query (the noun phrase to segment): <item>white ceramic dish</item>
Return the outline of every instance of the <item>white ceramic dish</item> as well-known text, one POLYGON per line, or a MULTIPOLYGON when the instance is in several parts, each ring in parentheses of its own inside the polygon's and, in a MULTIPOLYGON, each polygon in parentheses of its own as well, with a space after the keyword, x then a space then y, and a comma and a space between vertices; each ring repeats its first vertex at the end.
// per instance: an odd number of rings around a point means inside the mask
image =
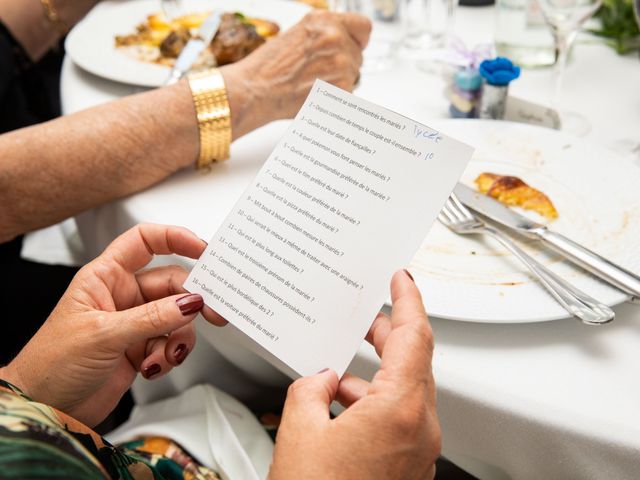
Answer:
MULTIPOLYGON (((65 44, 66 52, 76 65, 91 73, 117 82, 146 87, 156 87, 164 84, 170 71, 168 67, 136 60, 116 48, 114 36, 134 32, 137 25, 145 20, 148 15, 161 10, 159 0, 106 0, 99 3, 68 35, 65 44)), ((248 15, 271 20, 277 23, 283 32, 301 19, 309 10, 309 6, 296 2, 281 0, 185 0, 185 13, 210 11, 216 8, 231 12, 237 11, 248 15)))
MULTIPOLYGON (((640 183, 640 168, 631 161, 595 144, 553 130, 506 122, 472 120, 468 121, 451 120, 438 123, 444 132, 475 147, 476 151, 461 180, 472 187, 474 178, 481 172, 515 175, 547 194, 559 210, 559 218, 548 226, 552 229, 569 237, 634 272, 640 272, 640 196, 638 190, 640 183)), ((514 323, 543 321, 568 318, 568 314, 527 272, 525 267, 494 240, 485 236, 458 236, 436 222, 410 266, 430 314, 437 317, 476 322, 514 323)), ((597 299, 610 306, 624 302, 628 296, 598 280, 549 251, 536 241, 520 238, 519 243, 532 255, 548 267, 597 299)), ((535 214, 527 213, 537 220, 542 220, 535 214)))

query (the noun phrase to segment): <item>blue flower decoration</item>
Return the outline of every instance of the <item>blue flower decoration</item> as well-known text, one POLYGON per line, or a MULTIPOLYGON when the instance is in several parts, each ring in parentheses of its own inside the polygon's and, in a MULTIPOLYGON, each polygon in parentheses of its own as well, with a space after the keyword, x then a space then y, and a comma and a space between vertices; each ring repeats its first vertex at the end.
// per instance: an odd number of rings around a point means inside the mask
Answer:
POLYGON ((480 73, 486 80, 489 84, 497 86, 506 86, 513 80, 519 77, 520 73, 520 68, 514 65, 508 58, 502 57, 498 57, 492 60, 484 60, 480 65, 480 73))

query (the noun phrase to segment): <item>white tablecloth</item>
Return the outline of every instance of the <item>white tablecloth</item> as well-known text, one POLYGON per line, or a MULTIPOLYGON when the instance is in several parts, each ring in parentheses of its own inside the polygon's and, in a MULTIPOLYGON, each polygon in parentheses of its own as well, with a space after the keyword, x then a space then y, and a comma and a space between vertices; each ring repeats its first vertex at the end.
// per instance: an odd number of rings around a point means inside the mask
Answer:
MULTIPOLYGON (((627 304, 617 307, 615 323, 601 328, 586 327, 572 320, 524 325, 486 325, 432 319, 437 345, 433 366, 438 386, 438 408, 443 431, 443 453, 478 477, 495 479, 584 478, 638 478, 640 467, 640 307, 627 304)), ((587 137, 638 160, 640 151, 640 62, 636 56, 620 57, 602 44, 589 41, 578 44, 566 73, 564 93, 565 106, 586 116, 593 127, 587 137)), ((141 221, 182 224, 208 239, 236 198, 224 198, 224 192, 207 192, 207 179, 192 172, 182 172, 160 185, 122 201, 98 208, 79 217, 80 232, 89 257, 101 251, 116 235, 141 221), (208 197, 217 202, 203 200, 201 210, 188 202, 208 197)), ((199 345, 184 367, 152 387, 136 388, 137 401, 145 402, 179 391, 186 386, 208 380, 241 397, 257 393, 238 378, 251 379, 266 385, 283 385, 287 379, 249 350, 247 341, 231 327, 216 329, 202 323, 198 323, 199 345)), ((421 72, 407 59, 399 61, 393 71, 364 75, 357 94, 423 122, 447 116, 447 102, 443 96, 444 81, 436 75, 421 72)), ((63 68, 62 101, 67 113, 131 93, 132 88, 100 79, 81 71, 67 60, 63 68)), ((470 44, 492 39, 493 8, 459 8, 456 31, 470 44)), ((273 124, 260 136, 248 136, 233 145, 234 161, 224 174, 230 176, 257 161, 251 153, 264 147, 265 136, 275 143, 283 125, 273 124)), ((512 86, 512 94, 543 104, 550 96, 550 71, 529 69, 512 86)), ((372 348, 364 343, 351 366, 351 371, 370 377, 379 363, 372 348)), ((37 235, 27 242, 27 251, 38 239, 37 235)), ((38 259, 38 248, 31 249, 31 256, 38 259)))

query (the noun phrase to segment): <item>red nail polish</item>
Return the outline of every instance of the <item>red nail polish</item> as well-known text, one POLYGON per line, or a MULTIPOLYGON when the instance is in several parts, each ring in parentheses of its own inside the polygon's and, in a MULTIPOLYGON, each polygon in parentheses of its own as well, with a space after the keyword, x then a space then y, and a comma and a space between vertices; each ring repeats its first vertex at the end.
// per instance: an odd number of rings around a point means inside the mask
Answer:
POLYGON ((161 369, 160 365, 154 363, 147 367, 143 369, 142 374, 144 378, 149 379, 156 375, 160 373, 161 369))
POLYGON ((182 297, 176 300, 177 305, 184 316, 190 315, 199 311, 203 308, 204 302, 202 296, 198 294, 190 294, 182 297))
POLYGON ((413 277, 410 272, 406 269, 404 269, 404 271, 409 278, 415 283, 415 281, 413 277))
POLYGON ((177 364, 182 364, 186 358, 189 352, 189 350, 185 344, 179 344, 177 348, 175 349, 174 353, 174 357, 177 364))
POLYGON ((320 374, 325 372, 329 370, 329 368, 325 368, 321 370, 316 374, 320 374))

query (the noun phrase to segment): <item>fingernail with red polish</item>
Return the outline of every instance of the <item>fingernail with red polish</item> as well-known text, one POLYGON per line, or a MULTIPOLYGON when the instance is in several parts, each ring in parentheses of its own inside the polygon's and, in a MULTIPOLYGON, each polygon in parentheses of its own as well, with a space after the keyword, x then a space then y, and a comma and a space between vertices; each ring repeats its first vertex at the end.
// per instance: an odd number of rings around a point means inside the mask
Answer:
POLYGON ((186 358, 189 352, 189 350, 185 344, 179 344, 177 348, 175 349, 174 353, 174 357, 177 364, 182 364, 186 358))
POLYGON ((190 294, 182 297, 176 300, 176 303, 180 310, 183 315, 185 316, 193 314, 201 310, 204 306, 204 302, 202 296, 198 294, 190 294))
POLYGON ((144 378, 149 379, 156 375, 160 373, 161 369, 160 365, 156 364, 151 364, 151 365, 143 369, 142 374, 144 378))
POLYGON ((328 371, 329 369, 330 368, 325 368, 321 370, 316 374, 321 374, 328 371))
POLYGON ((410 272, 406 269, 404 269, 404 271, 409 278, 415 283, 415 281, 413 277, 410 272))

